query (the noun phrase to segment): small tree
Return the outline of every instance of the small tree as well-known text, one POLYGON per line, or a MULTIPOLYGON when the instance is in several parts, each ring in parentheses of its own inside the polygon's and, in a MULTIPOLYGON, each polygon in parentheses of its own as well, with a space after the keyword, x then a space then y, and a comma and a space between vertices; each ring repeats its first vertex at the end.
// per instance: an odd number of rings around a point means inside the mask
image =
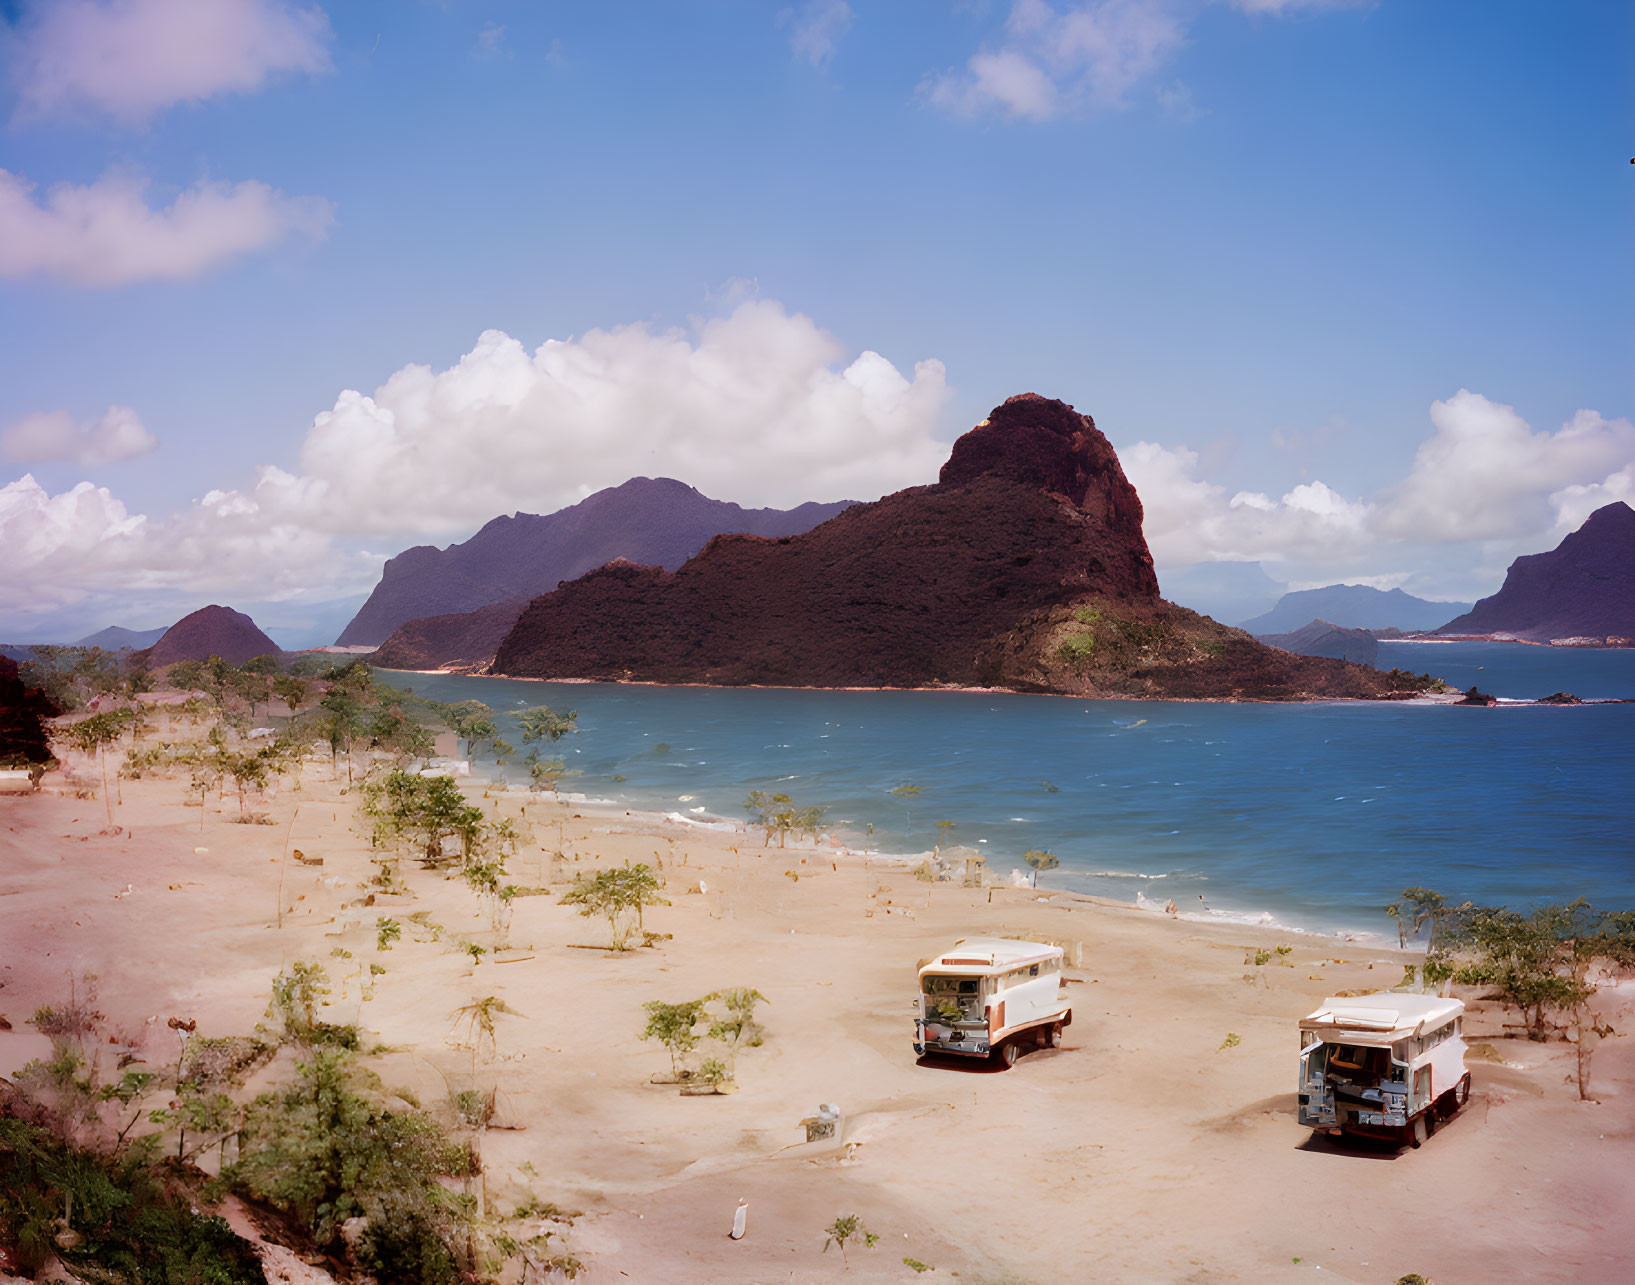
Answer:
POLYGON ((517 715, 523 745, 531 745, 542 740, 553 744, 569 734, 577 732, 576 713, 571 710, 559 715, 546 706, 538 706, 524 711, 517 715))
POLYGON ((67 730, 66 736, 74 746, 89 755, 96 754, 102 777, 104 799, 108 822, 112 826, 112 801, 109 793, 106 760, 106 748, 118 743, 130 718, 128 710, 115 710, 98 713, 71 725, 67 730))
POLYGON ((681 1063, 698 1043, 696 1025, 708 1000, 701 999, 679 1004, 669 1004, 659 1001, 646 1002, 643 1006, 648 1015, 648 1022, 640 1038, 658 1040, 666 1049, 670 1058, 673 1078, 681 1079, 681 1063))
POLYGON ((1040 872, 1052 870, 1058 868, 1060 864, 1059 860, 1054 854, 1047 850, 1029 850, 1023 854, 1023 860, 1032 870, 1031 882, 1033 887, 1037 888, 1037 879, 1040 872))
POLYGON ((826 1253, 831 1243, 838 1245, 842 1252, 845 1269, 849 1271, 849 1260, 847 1256, 847 1241, 861 1235, 867 1247, 872 1248, 878 1241, 879 1237, 867 1230, 857 1214, 838 1216, 825 1230, 827 1237, 822 1251, 826 1253))
POLYGON ((769 1002, 757 989, 738 987, 715 992, 706 1000, 719 1002, 726 1012, 713 1020, 708 1032, 709 1036, 727 1047, 729 1070, 735 1070, 736 1054, 742 1044, 757 1045, 761 1043, 760 1026, 754 1021, 754 1012, 758 1003, 769 1002))
POLYGON ((278 1023, 276 1033, 283 1041, 306 1045, 311 1043, 314 1032, 320 1029, 318 1010, 323 997, 330 993, 327 975, 321 964, 298 960, 275 978, 266 1017, 278 1023))
POLYGON ((434 867, 443 861, 442 847, 445 837, 460 836, 463 860, 469 858, 482 832, 483 816, 481 809, 467 802, 457 785, 449 777, 423 777, 398 770, 367 786, 362 811, 374 821, 374 843, 387 846, 406 841, 419 849, 424 864, 434 867))
POLYGON ((562 899, 561 904, 578 906, 582 916, 606 918, 609 923, 612 948, 619 951, 628 949, 630 935, 643 929, 642 912, 647 905, 668 904, 660 895, 661 884, 650 867, 643 863, 633 865, 627 860, 621 868, 599 870, 582 878, 562 899), (633 913, 636 919, 632 925, 627 918, 633 913))

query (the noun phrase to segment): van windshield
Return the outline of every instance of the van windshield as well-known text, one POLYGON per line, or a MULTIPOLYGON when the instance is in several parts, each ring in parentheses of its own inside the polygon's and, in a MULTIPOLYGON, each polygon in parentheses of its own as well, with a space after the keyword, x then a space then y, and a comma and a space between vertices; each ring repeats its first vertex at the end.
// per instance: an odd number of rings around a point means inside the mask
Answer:
POLYGON ((949 996, 976 996, 979 992, 979 979, 932 975, 922 978, 923 993, 928 995, 949 996))

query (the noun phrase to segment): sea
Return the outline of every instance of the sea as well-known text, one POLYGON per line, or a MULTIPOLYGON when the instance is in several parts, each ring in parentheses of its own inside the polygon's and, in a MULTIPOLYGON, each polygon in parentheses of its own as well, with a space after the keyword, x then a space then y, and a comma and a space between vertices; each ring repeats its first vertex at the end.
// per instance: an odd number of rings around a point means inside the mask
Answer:
MULTIPOLYGON (((743 820, 750 791, 787 794, 796 806, 825 806, 825 824, 851 846, 885 854, 982 855, 990 878, 1020 878, 1027 850, 1052 852, 1061 864, 1038 878, 1041 891, 1069 889, 1195 916, 1310 932, 1395 939, 1383 908, 1408 887, 1429 887, 1454 900, 1519 908, 1582 897, 1603 908, 1635 908, 1635 704, 1610 703, 1635 697, 1635 650, 1583 650, 1508 643, 1382 643, 1379 661, 1500 697, 1501 705, 1484 708, 1413 702, 1229 703, 1099 700, 987 692, 746 689, 548 682, 378 671, 381 679, 439 701, 482 700, 501 715, 502 736, 520 748, 520 737, 503 717, 537 704, 577 713, 578 732, 551 749, 575 771, 561 790, 702 826, 743 820), (1563 690, 1595 704, 1543 707, 1526 702, 1563 690)), ((527 779, 520 755, 502 767, 490 761, 472 766, 519 788, 527 779)))

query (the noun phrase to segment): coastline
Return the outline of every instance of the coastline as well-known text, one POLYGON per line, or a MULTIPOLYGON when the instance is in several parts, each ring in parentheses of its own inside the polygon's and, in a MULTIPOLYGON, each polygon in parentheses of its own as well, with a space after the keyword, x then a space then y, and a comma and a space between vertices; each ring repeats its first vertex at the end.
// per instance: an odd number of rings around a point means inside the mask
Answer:
MULTIPOLYGON (((1358 1154, 1312 1138, 1293 1121, 1295 1019, 1335 991, 1392 984, 1412 952, 1251 926, 1182 920, 1053 888, 970 888, 916 880, 909 863, 802 843, 778 850, 743 832, 469 783, 463 791, 488 814, 526 822, 533 836, 512 863, 512 878, 553 892, 517 899, 508 952, 474 965, 450 940, 414 929, 388 951, 375 944, 375 917, 425 912, 449 934, 487 943, 485 916, 465 886, 404 862, 407 896, 370 888, 370 846, 326 760, 306 766, 299 786, 256 801, 276 825, 231 825, 235 801, 188 809, 181 781, 127 780, 110 830, 100 801, 77 798, 58 772, 44 794, 0 801, 9 855, 0 937, 11 943, 0 998, 14 1029, 0 1032, 0 1073, 10 1074, 44 1043, 21 1018, 62 996, 70 970, 100 973, 99 1008, 133 1029, 155 1031, 149 1056, 167 1057, 165 1018, 181 1014, 212 1036, 248 1032, 261 1017, 271 976, 297 958, 323 963, 332 978, 325 1020, 356 1022, 386 1048, 368 1067, 439 1113, 453 1089, 497 1087, 520 1128, 488 1131, 482 1147, 490 1201, 504 1212, 531 1195, 585 1211, 567 1237, 590 1281, 832 1280, 821 1229, 839 1213, 858 1213, 883 1242, 851 1263, 848 1280, 903 1280, 905 1255, 966 1279, 1295 1280, 1319 1265, 1341 1279, 1369 1281, 1417 1271, 1442 1279, 1610 1279, 1632 1260, 1626 1237, 1632 1138, 1609 1126, 1635 1103, 1635 1058, 1615 1040, 1597 1055, 1598 1107, 1578 1105, 1561 1079, 1568 1048, 1507 1038, 1503 1014, 1473 997, 1467 1038, 1492 1045, 1500 1061, 1477 1063, 1473 1106, 1419 1152, 1358 1154), (1064 1048, 1028 1054, 1013 1070, 917 1064, 908 1045, 915 962, 962 935, 1009 933, 1065 943, 1075 1019, 1064 1048), (649 1079, 667 1065, 663 1049, 639 1039, 646 1000, 679 1001, 729 984, 758 987, 767 1042, 738 1054, 736 1095, 685 1099, 649 1079), (596 948, 606 931, 557 901, 576 874, 626 860, 661 863, 668 903, 647 912, 656 946, 619 956, 596 948), (486 994, 510 1005, 492 1060, 448 1047, 450 1013, 486 994), (833 1142, 802 1143, 798 1122, 822 1101, 840 1105, 843 1126, 833 1142), (1344 1202, 1265 1202, 1267 1189, 1346 1187, 1344 1202), (735 1202, 751 1197, 748 1238, 725 1238, 735 1202), (1245 950, 1290 946, 1285 966, 1247 964, 1245 950), (980 1219, 966 1174, 984 1173, 980 1219), (1503 1157, 1531 1156, 1525 1185, 1503 1157), (1433 1198, 1449 1217, 1432 1226, 1421 1213, 1433 1198), (1254 1173, 1254 1183, 1218 1183, 1220 1173, 1254 1173), (286 844, 323 866, 290 865, 286 844)), ((1635 1017, 1635 995, 1615 994, 1614 1025, 1635 1017)), ((292 1073, 286 1056, 260 1074, 252 1089, 292 1073)))

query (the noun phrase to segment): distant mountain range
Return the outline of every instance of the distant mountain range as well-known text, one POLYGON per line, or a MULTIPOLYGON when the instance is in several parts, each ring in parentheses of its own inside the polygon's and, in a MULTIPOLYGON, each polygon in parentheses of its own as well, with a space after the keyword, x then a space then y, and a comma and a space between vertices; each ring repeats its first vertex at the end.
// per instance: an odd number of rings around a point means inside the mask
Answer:
MULTIPOLYGON (((1391 676, 1336 660, 1296 656, 1161 599, 1142 529, 1142 505, 1110 446, 1089 417, 1058 401, 1027 394, 1011 398, 956 442, 937 482, 850 507, 805 533, 776 539, 721 534, 675 571, 618 560, 532 599, 499 645, 488 673, 527 677, 840 687, 980 686, 1086 695, 1268 699, 1400 695, 1391 676)), ((422 638, 416 667, 434 667, 458 616, 422 638)), ((408 626, 376 656, 383 664, 395 643, 406 641, 408 626)))
POLYGON ((1432 630, 1471 608, 1468 603, 1431 601, 1417 598, 1399 589, 1384 591, 1368 586, 1343 584, 1285 593, 1270 612, 1240 622, 1240 627, 1259 637, 1291 633, 1317 620, 1337 627, 1375 631, 1393 628, 1409 632, 1432 630))
POLYGON ((98 647, 112 651, 125 649, 140 650, 157 642, 167 631, 166 627, 144 630, 132 630, 115 624, 78 640, 73 645, 83 647, 98 647))
POLYGON ((388 561, 376 589, 336 640, 337 645, 379 645, 405 623, 419 618, 467 612, 512 600, 520 604, 619 557, 673 570, 699 551, 714 536, 730 532, 777 537, 802 533, 847 508, 851 502, 807 503, 790 510, 750 509, 708 498, 694 488, 674 479, 639 477, 598 492, 575 505, 544 516, 522 513, 493 519, 467 541, 442 548, 414 546, 388 561))
POLYGON ((1270 611, 1285 591, 1285 586, 1268 575, 1260 562, 1220 561, 1200 563, 1159 572, 1160 588, 1165 598, 1223 623, 1235 623, 1270 611))
POLYGON ((1599 509, 1552 551, 1519 557, 1511 564, 1501 590, 1434 631, 1440 635, 1510 634, 1528 641, 1543 642, 1566 637, 1635 637, 1635 510, 1620 500, 1599 509))

